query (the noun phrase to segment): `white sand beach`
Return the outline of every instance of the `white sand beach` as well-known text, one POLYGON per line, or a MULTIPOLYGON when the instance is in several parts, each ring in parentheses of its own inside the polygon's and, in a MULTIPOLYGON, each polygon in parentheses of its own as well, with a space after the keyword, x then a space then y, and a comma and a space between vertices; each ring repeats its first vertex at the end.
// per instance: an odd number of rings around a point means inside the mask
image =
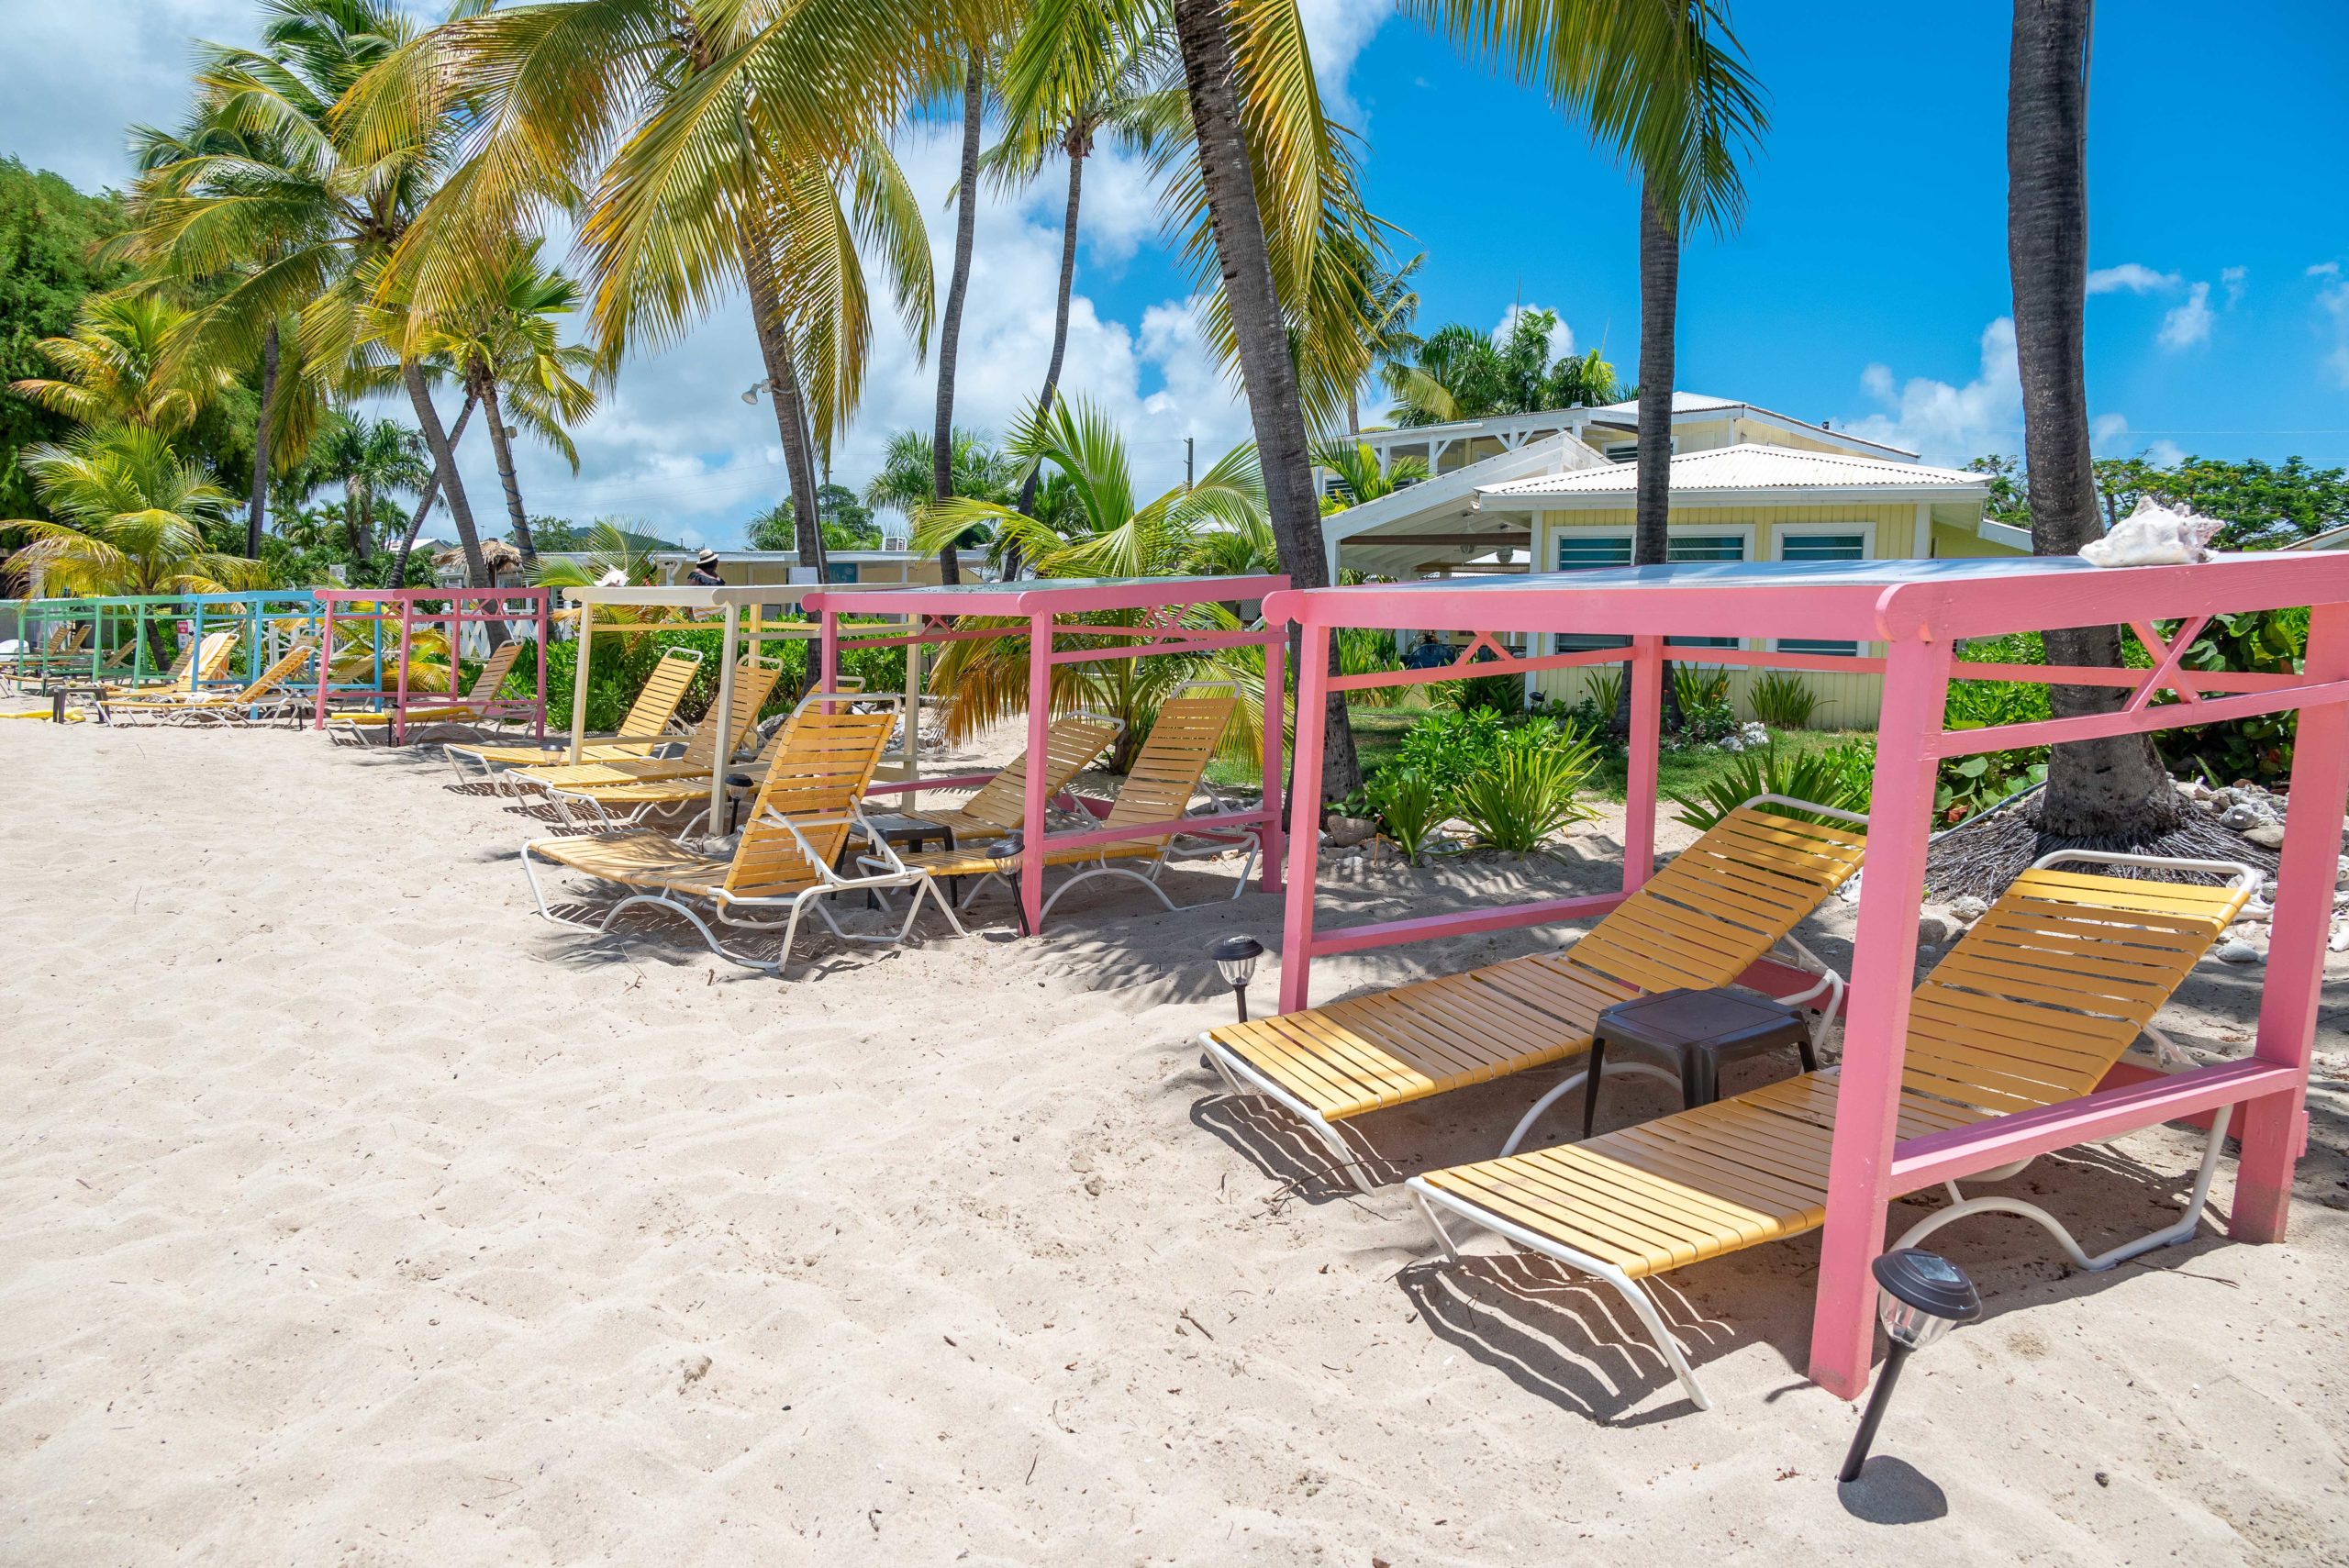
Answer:
MULTIPOLYGON (((601 940, 538 920, 514 854, 532 825, 417 756, 334 749, 311 733, 215 734, 1 725, 0 945, 0 1562, 13 1564, 935 1563, 1478 1565, 1638 1561, 2223 1564, 2349 1562, 2349 994, 2330 987, 2292 1241, 2255 1248, 2224 1239, 2230 1162, 2199 1239, 2103 1275, 2076 1274, 2036 1228, 1986 1216, 1936 1238, 1984 1288, 1987 1318, 1918 1357, 1860 1485, 1833 1481, 1858 1413, 1804 1378, 1814 1236, 1671 1273, 1658 1291, 1717 1403, 1695 1412, 1609 1295, 1553 1269, 1497 1258, 1448 1269, 1402 1187, 1342 1192, 1275 1111, 1222 1096, 1190 1039, 1232 1012, 1202 951, 1227 930, 1278 940, 1278 904, 1262 894, 1177 915, 1112 884, 1072 896, 1041 940, 1012 940, 1000 902, 985 934, 884 951, 820 941, 785 983, 713 960, 682 928, 641 921, 601 940)), ((2014 1185, 2095 1238, 2150 1229, 2183 1197, 2199 1140, 2167 1129, 2043 1162, 2014 1185)), ((1380 869, 1324 885, 1330 908, 1387 914, 1615 875, 1606 824, 1577 842, 1591 862, 1380 869)), ((1370 1118, 1361 1131, 1398 1173, 1491 1152, 1549 1073, 1370 1118)), ((1316 970, 1317 1000, 1537 947, 1524 931, 1333 960, 1316 970)), ((2247 1051, 2259 973, 2205 963, 2170 1017, 2203 1055, 2247 1051)), ((1667 1089, 1610 1084, 1604 1116, 1617 1125, 1670 1108, 1667 1089)), ((1731 1067, 1731 1090, 1793 1070, 1772 1058, 1731 1067)), ((1845 951, 1849 912, 1820 921, 1822 951, 1845 951)), ((1201 897, 1229 884, 1220 866, 1183 879, 1201 897)))

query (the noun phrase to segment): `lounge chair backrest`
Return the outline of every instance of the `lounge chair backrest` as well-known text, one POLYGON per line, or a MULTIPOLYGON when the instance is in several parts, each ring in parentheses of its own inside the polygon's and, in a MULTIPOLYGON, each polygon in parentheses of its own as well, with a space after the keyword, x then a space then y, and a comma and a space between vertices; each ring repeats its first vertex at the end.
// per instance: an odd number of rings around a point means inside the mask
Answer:
POLYGON ((1650 993, 1679 987, 1711 988, 1766 954, 1860 866, 1865 844, 1864 830, 1839 822, 1825 826, 1771 812, 1749 802, 1728 814, 1646 882, 1570 950, 1569 962, 1650 993))
MULTIPOLYGON (((1053 720, 1047 735, 1047 797, 1062 793, 1080 771, 1115 742, 1123 727, 1119 720, 1097 715, 1078 714, 1053 720)), ((962 808, 963 817, 1007 829, 1019 828, 1024 820, 1028 755, 1024 752, 983 786, 962 808)))
POLYGON ((51 630, 46 651, 52 654, 71 652, 78 649, 86 641, 90 628, 87 622, 61 624, 51 630))
MULTIPOLYGON (((726 727, 729 738, 724 755, 730 759, 757 724, 759 713, 782 673, 779 668, 744 663, 736 668, 732 698, 733 722, 726 727)), ((694 728, 684 750, 683 760, 707 769, 716 759, 713 754, 719 730, 716 703, 694 728)))
POLYGON ((197 679, 200 684, 215 682, 224 678, 239 640, 239 634, 233 630, 209 633, 203 639, 197 659, 197 679))
POLYGON ((1911 1090, 2003 1115, 2072 1099, 2093 1090, 2244 904, 2254 877, 2246 872, 2227 886, 2144 881, 2041 867, 2024 873, 1913 992, 1902 1081, 1911 1090))
MULTIPOLYGON (((1239 707, 1236 695, 1174 697, 1163 705, 1104 822, 1105 827, 1163 823, 1182 818, 1230 720, 1239 707)), ((1171 837, 1171 830, 1148 838, 1171 837)))
POLYGON ((468 694, 469 700, 477 703, 489 701, 498 695, 518 657, 521 645, 518 639, 509 639, 492 651, 481 667, 468 694))
POLYGON ((826 865, 836 862, 847 840, 850 817, 885 755, 897 717, 894 704, 881 712, 825 711, 813 693, 783 728, 784 742, 773 759, 735 853, 725 885, 729 892, 742 897, 775 896, 805 889, 819 880, 801 839, 781 818, 792 818, 826 865))
POLYGON ((313 645, 303 642, 296 644, 231 700, 231 706, 259 702, 274 688, 295 679, 317 651, 313 645))
POLYGON ((661 735, 671 722, 681 701, 698 671, 703 655, 696 650, 671 650, 664 653, 639 692, 618 733, 623 738, 646 739, 661 735))

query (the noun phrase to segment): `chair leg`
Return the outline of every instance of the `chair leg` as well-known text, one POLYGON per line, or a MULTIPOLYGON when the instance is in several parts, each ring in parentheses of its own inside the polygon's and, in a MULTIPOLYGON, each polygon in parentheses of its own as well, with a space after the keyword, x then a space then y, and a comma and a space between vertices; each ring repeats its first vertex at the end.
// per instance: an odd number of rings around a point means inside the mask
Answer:
POLYGON ((1894 1246, 1909 1247, 1949 1224, 1982 1212, 2004 1212, 2032 1220, 2051 1233, 2075 1266, 2086 1272, 2104 1272, 2143 1253, 2191 1240, 2197 1233, 2222 1149, 2232 1106, 2216 1110, 2195 1183, 2180 1218, 2174 1223, 2091 1257, 2065 1226, 2042 1207, 2020 1199, 1993 1195, 1964 1199, 1954 1182, 1948 1184, 1956 1202, 1910 1228, 1894 1246))

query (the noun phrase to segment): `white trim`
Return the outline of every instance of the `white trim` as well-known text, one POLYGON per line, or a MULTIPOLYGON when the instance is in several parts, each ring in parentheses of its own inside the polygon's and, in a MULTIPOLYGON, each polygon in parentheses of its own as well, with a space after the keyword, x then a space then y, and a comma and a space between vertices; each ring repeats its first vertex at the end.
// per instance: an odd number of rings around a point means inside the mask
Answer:
POLYGON ((2027 529, 1996 521, 1986 517, 1976 524, 1976 536, 1987 541, 2001 544, 2025 552, 2032 551, 2034 542, 2031 532, 2027 529))

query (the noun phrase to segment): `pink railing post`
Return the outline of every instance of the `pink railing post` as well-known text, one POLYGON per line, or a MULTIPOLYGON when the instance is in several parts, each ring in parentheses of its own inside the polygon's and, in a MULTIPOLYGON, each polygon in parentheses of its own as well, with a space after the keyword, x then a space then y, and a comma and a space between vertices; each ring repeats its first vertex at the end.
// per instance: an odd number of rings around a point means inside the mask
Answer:
POLYGON ((1317 877, 1322 767, 1327 720, 1325 694, 1331 635, 1327 625, 1304 624, 1297 668, 1297 731, 1290 798, 1289 841, 1278 1010, 1284 1014, 1308 1007, 1317 877))
POLYGON ((1919 930, 1918 926, 1951 650, 1947 641, 1909 640, 1892 643, 1887 673, 1841 1071, 1809 1371, 1813 1380, 1842 1398, 1857 1399, 1868 1385, 1876 1316, 1872 1262, 1881 1251, 1919 930))
POLYGON ((414 600, 404 597, 398 601, 400 611, 400 629, 394 721, 394 744, 404 744, 407 702, 408 662, 412 638, 414 600))
POLYGON ((1283 886, 1284 851, 1282 773, 1286 693, 1285 663, 1286 634, 1271 628, 1264 648, 1265 678, 1262 809, 1265 813, 1261 833, 1263 861, 1261 887, 1266 893, 1281 893, 1283 886))
POLYGON ((1023 850, 1019 895, 1028 933, 1040 934, 1047 845, 1045 840, 1050 723, 1053 615, 1049 609, 1030 617, 1028 736, 1023 817, 1023 850))
POLYGON ((1627 678, 1631 681, 1631 728, 1627 766, 1625 850, 1621 885, 1626 894, 1636 891, 1653 875, 1659 783, 1663 665, 1661 635, 1634 636, 1632 658, 1627 678))
MULTIPOLYGON (((2294 1166, 2307 1141, 2306 1084, 2323 974, 2349 773, 2349 706, 2331 703, 2303 709, 2299 715, 2271 940, 2254 1054, 2256 1060, 2291 1066, 2298 1073, 2294 1090, 2247 1101, 2241 1124, 2241 1154, 2229 1232, 2237 1240, 2277 1242, 2286 1236, 2294 1166)), ((2332 604, 2313 609, 2305 658, 2306 679, 2312 683, 2349 677, 2349 605, 2332 604)))
POLYGON ((537 616, 536 680, 536 721, 534 727, 534 739, 543 740, 545 735, 547 695, 548 662, 551 655, 551 590, 540 588, 536 591, 537 616))
MULTIPOLYGON (((834 690, 838 675, 840 646, 838 614, 828 595, 820 603, 819 615, 818 663, 813 689, 828 692, 834 690)), ((906 720, 910 725, 916 721, 910 714, 906 720)))
POLYGON ((328 598, 322 601, 324 611, 318 662, 319 671, 317 699, 314 710, 314 730, 321 731, 325 728, 331 670, 335 601, 328 598))

